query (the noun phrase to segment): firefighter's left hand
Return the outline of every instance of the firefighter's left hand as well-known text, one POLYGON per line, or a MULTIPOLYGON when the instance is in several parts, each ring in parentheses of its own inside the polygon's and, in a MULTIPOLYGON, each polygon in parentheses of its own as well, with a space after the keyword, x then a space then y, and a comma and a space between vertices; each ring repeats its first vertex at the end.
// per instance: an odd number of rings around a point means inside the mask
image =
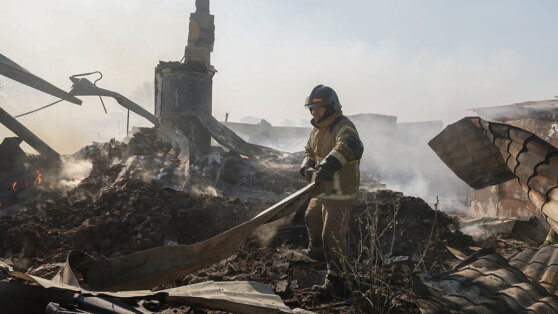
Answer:
POLYGON ((317 171, 315 181, 317 182, 328 181, 332 181, 333 179, 333 177, 334 171, 325 166, 321 166, 317 171))

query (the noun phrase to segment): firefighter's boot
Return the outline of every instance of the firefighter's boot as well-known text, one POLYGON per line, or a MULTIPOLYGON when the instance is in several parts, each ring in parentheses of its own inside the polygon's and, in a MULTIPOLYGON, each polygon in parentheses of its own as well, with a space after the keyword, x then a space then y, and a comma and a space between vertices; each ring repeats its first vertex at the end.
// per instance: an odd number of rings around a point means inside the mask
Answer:
POLYGON ((328 273, 325 279, 324 284, 320 286, 315 284, 312 288, 312 290, 317 292, 322 295, 327 296, 345 297, 349 295, 349 290, 346 285, 346 282, 340 276, 328 273))
POLYGON ((325 255, 322 249, 323 248, 318 248, 310 247, 307 249, 303 249, 301 252, 301 253, 314 260, 322 262, 325 262, 325 255))

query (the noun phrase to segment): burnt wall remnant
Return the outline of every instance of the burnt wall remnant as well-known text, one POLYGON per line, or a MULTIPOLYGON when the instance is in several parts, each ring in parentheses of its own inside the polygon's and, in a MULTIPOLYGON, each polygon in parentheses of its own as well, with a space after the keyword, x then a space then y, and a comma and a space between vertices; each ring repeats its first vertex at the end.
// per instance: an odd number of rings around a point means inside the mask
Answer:
POLYGON ((205 128, 201 126, 199 121, 188 117, 188 113, 193 111, 202 113, 211 116, 212 112, 212 79, 216 71, 210 63, 210 55, 213 50, 215 25, 213 15, 209 14, 209 0, 196 0, 196 11, 190 15, 188 42, 185 51, 183 62, 165 62, 161 61, 155 69, 155 115, 163 121, 166 120, 182 130, 189 140, 190 158, 195 160, 199 156, 207 155, 210 151, 211 136, 205 128))

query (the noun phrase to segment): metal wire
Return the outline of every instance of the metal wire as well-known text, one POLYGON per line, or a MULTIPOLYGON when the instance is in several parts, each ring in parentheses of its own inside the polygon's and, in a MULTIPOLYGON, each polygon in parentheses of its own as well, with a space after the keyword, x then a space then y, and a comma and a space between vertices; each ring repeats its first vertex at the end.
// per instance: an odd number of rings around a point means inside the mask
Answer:
MULTIPOLYGON (((63 98, 58 100, 51 103, 41 107, 21 114, 14 116, 14 118, 16 118, 28 115, 39 111, 47 108, 63 101, 63 98)), ((96 83, 103 78, 103 74, 99 71, 95 71, 93 72, 85 73, 72 75, 71 77, 75 77, 86 76, 94 74, 99 74, 100 76, 99 78, 95 80, 93 84, 96 86, 96 83)), ((103 100, 102 99, 100 95, 99 97, 100 99, 105 113, 108 113, 106 109, 106 107, 103 100)))
POLYGON ((14 116, 14 118, 22 117, 23 116, 39 111, 54 105, 58 103, 63 101, 63 99, 60 99, 54 102, 44 106, 31 111, 27 112, 14 116))

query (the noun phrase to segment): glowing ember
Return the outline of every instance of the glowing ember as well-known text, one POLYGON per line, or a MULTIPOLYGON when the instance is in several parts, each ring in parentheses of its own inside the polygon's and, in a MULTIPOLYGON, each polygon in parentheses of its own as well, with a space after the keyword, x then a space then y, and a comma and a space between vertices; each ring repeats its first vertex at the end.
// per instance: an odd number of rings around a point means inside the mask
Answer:
POLYGON ((17 191, 16 188, 17 182, 14 182, 12 185, 12 189, 13 191, 17 191))
POLYGON ((240 155, 241 158, 245 159, 249 159, 249 157, 244 155, 240 155))
POLYGON ((42 173, 38 170, 36 170, 37 177, 36 177, 33 185, 36 187, 39 183, 40 185, 42 181, 41 175, 42 177, 42 173))

